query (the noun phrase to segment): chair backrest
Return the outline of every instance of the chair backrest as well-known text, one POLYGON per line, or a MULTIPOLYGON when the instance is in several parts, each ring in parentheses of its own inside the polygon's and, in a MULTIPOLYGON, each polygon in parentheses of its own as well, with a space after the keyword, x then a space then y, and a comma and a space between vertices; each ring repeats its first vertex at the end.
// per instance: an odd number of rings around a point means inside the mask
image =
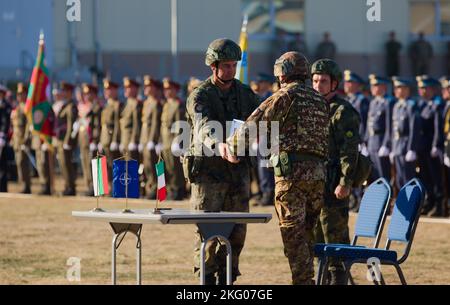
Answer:
POLYGON ((399 261, 399 263, 405 260, 408 255, 414 236, 418 221, 419 220, 421 207, 423 203, 425 195, 425 190, 419 179, 415 178, 405 184, 400 190, 396 200, 392 214, 387 236, 386 249, 389 249, 392 241, 407 243, 404 254, 399 261))
POLYGON ((355 246, 358 237, 374 238, 374 248, 378 247, 382 231, 386 217, 391 196, 391 186, 385 178, 379 178, 368 186, 365 191, 360 204, 357 221, 356 221, 354 237, 352 243, 355 246))

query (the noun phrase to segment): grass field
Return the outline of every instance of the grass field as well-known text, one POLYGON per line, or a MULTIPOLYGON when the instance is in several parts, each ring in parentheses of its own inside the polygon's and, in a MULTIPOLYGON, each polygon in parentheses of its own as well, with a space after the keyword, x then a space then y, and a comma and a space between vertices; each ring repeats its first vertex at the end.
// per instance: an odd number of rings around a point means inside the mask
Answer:
MULTIPOLYGON (((0 284, 74 284, 65 278, 68 268, 66 264, 69 257, 81 257, 81 281, 76 284, 110 284, 111 240, 112 232, 107 224, 75 220, 71 215, 72 210, 89 210, 96 206, 95 199, 84 197, 53 197, 7 193, 0 195, 0 214, 2 233, 0 240, 0 284)), ((142 270, 143 274, 143 284, 197 284, 198 280, 192 275, 192 257, 194 225, 144 225, 142 234, 143 250, 142 270)), ((277 220, 272 207, 257 207, 250 210, 254 212, 273 213, 273 220, 267 224, 250 224, 244 249, 241 256, 240 268, 242 275, 235 284, 290 284, 290 270, 284 254, 277 220)), ((450 224, 420 222, 418 228, 410 256, 402 266, 407 280, 409 284, 450 284, 450 224)), ((118 284, 135 284, 135 239, 128 235, 118 253, 118 284)), ((353 273, 358 284, 370 284, 366 279, 366 270, 364 266, 356 266, 353 273)), ((124 207, 124 200, 110 199, 100 200, 101 207, 119 209, 124 207)), ((393 268, 385 265, 381 270, 388 283, 399 284, 393 268)), ((154 201, 130 200, 130 207, 142 209, 154 207, 154 201)), ((165 202, 166 207, 181 208, 189 208, 188 202, 165 202)), ((10 192, 19 190, 18 185, 10 184, 10 192)), ((350 228, 353 227, 355 217, 351 216, 350 228)))

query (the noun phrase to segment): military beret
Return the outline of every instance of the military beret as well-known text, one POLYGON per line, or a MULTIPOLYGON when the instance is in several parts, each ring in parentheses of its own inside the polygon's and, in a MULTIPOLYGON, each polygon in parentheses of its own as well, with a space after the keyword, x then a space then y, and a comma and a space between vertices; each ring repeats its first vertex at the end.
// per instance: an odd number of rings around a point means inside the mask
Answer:
POLYGON ((365 82, 360 76, 350 70, 345 70, 344 73, 344 81, 349 82, 356 82, 362 84, 366 83, 365 82))
POLYGON ((97 94, 98 92, 98 87, 96 85, 84 83, 82 85, 82 92, 85 94, 92 93, 97 94))
POLYGON ((65 81, 61 81, 59 85, 60 89, 66 91, 73 91, 75 88, 76 87, 72 84, 65 81))
POLYGON ((132 87, 130 86, 140 87, 140 83, 128 77, 124 77, 123 80, 123 84, 125 88, 132 87))
POLYGON ((165 78, 163 81, 163 87, 164 89, 168 89, 172 87, 177 90, 179 90, 181 88, 180 84, 176 82, 169 79, 170 78, 165 78))
POLYGON ((406 78, 396 77, 398 76, 393 76, 392 79, 394 88, 395 87, 403 87, 401 86, 408 87, 412 87, 413 83, 412 81, 406 78))
POLYGON ((382 77, 378 75, 372 74, 370 74, 369 77, 369 81, 370 85, 381 85, 385 84, 386 85, 390 83, 390 80, 386 78, 382 77))
POLYGON ((162 82, 154 78, 149 75, 145 75, 143 79, 144 79, 144 86, 149 86, 153 85, 157 87, 157 88, 161 88, 163 87, 162 82))
POLYGON ((26 85, 24 83, 20 82, 17 85, 17 93, 19 94, 23 93, 27 93, 28 89, 26 85))
POLYGON ((106 89, 113 88, 117 88, 115 89, 119 88, 119 84, 116 83, 108 79, 104 79, 103 82, 103 87, 106 89))
POLYGON ((440 82, 434 78, 431 77, 427 75, 416 76, 417 86, 420 88, 428 87, 432 87, 439 86, 440 84, 440 82))
POLYGON ((439 80, 441 84, 442 88, 446 89, 450 87, 450 78, 449 78, 445 76, 444 76, 439 79, 439 80))

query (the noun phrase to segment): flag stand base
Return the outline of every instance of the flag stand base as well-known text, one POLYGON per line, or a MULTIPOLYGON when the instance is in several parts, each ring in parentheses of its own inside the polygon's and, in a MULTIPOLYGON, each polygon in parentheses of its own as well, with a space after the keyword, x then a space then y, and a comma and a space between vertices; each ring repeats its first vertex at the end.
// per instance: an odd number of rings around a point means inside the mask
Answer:
POLYGON ((155 214, 163 214, 160 209, 156 208, 155 208, 152 213, 155 214))
POLYGON ((131 210, 129 209, 125 209, 121 212, 124 213, 135 213, 131 210))
POLYGON ((92 212, 104 212, 106 211, 100 208, 95 208, 90 211, 92 212))

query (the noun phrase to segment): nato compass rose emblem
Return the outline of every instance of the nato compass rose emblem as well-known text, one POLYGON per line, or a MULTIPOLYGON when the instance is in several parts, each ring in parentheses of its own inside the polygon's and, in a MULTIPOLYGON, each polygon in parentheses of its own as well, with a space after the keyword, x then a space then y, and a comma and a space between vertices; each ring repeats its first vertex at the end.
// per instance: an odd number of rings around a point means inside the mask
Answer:
POLYGON ((121 184, 125 186, 125 185, 129 185, 131 181, 132 180, 130 176, 125 173, 124 173, 120 176, 119 180, 121 184))

